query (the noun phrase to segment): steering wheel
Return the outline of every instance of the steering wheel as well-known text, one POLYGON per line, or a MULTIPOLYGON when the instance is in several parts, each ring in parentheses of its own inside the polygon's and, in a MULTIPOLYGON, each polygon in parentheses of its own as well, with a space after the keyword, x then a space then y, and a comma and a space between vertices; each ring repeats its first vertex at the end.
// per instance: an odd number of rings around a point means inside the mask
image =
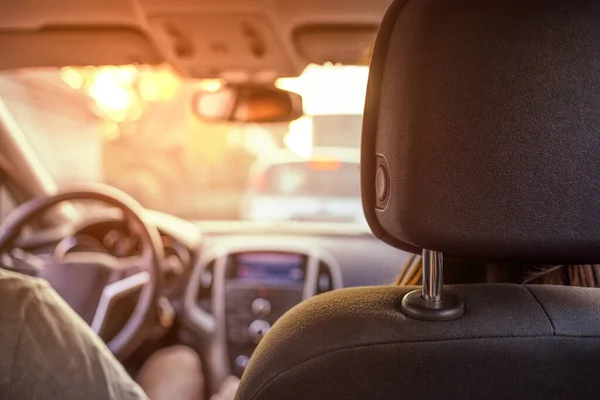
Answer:
POLYGON ((161 285, 161 262, 163 258, 163 248, 157 228, 145 220, 143 207, 131 197, 118 189, 103 185, 94 184, 82 186, 54 195, 32 199, 16 208, 0 225, 0 255, 5 254, 12 249, 23 228, 32 222, 50 208, 64 201, 85 200, 99 201, 121 209, 126 220, 139 236, 141 244, 141 255, 125 258, 118 258, 105 254, 88 252, 68 254, 62 259, 55 259, 43 266, 40 276, 48 280, 51 285, 76 312, 100 335, 106 330, 107 324, 106 318, 112 302, 115 298, 139 291, 138 301, 130 317, 120 330, 107 342, 107 346, 118 359, 124 359, 134 351, 144 339, 148 327, 157 317, 157 300, 161 285), (124 271, 130 271, 134 268, 142 271, 111 283, 115 276, 122 277, 124 271))

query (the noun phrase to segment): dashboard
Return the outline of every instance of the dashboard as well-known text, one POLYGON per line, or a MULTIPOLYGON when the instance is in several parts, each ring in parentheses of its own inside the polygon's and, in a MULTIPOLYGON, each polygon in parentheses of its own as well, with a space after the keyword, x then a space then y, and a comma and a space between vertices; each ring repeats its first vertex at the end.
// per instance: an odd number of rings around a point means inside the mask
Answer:
POLYGON ((362 226, 350 224, 324 224, 303 222, 262 224, 254 222, 205 222, 196 224, 202 234, 202 251, 193 269, 184 300, 185 323, 193 342, 201 343, 200 351, 213 369, 209 377, 216 386, 229 374, 241 376, 257 344, 282 315, 301 301, 326 292, 347 287, 392 284, 410 256, 381 242, 362 226))
MULTIPOLYGON (((230 374, 241 376, 256 346, 285 312, 304 300, 323 293, 348 287, 392 284, 411 255, 386 245, 377 239, 363 225, 303 222, 263 223, 238 221, 190 222, 165 214, 148 211, 147 220, 159 229, 165 254, 162 264, 164 283, 161 296, 169 301, 176 314, 178 338, 199 351, 206 365, 209 388, 216 387, 230 374)), ((64 229, 52 236, 28 238, 19 246, 38 253, 52 252, 59 253, 96 250, 118 257, 127 257, 139 253, 139 242, 134 229, 124 222, 121 215, 115 215, 104 212, 94 212, 65 233, 64 229)), ((135 298, 111 308, 127 318, 127 304, 136 304, 135 298)))
POLYGON ((227 373, 241 376, 255 348, 277 320, 287 311, 305 299, 329 291, 343 288, 343 280, 340 265, 327 252, 306 244, 285 241, 260 243, 254 240, 244 242, 224 243, 208 251, 193 271, 185 297, 185 313, 188 323, 196 333, 211 340, 216 351, 212 352, 214 363, 224 365, 227 373))

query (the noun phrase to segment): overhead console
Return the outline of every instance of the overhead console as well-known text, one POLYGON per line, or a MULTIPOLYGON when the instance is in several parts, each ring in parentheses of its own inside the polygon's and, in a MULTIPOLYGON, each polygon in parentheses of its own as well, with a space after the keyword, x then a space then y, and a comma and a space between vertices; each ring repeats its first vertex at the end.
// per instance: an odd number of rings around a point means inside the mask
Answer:
POLYGON ((197 13, 186 12, 176 16, 170 14, 150 17, 148 20, 154 36, 171 59, 177 62, 178 67, 196 78, 207 78, 222 77, 228 80, 245 80, 250 76, 269 82, 280 76, 292 76, 297 73, 293 64, 286 56, 285 47, 270 20, 261 13, 237 13, 233 14, 197 13))
POLYGON ((198 0, 139 0, 139 15, 153 40, 157 43, 162 55, 183 74, 195 78, 220 78, 230 81, 272 82, 275 78, 299 76, 309 64, 338 63, 349 65, 367 65, 378 26, 392 0, 349 0, 342 2, 335 0, 316 0, 297 2, 286 0, 222 0, 218 1, 198 0))
POLYGON ((185 302, 187 321, 196 332, 203 333, 203 339, 211 342, 210 354, 226 366, 222 372, 241 376, 255 348, 276 321, 288 310, 309 297, 343 287, 340 268, 335 259, 318 249, 302 246, 271 245, 266 246, 229 246, 200 260, 193 273, 188 289, 185 302))

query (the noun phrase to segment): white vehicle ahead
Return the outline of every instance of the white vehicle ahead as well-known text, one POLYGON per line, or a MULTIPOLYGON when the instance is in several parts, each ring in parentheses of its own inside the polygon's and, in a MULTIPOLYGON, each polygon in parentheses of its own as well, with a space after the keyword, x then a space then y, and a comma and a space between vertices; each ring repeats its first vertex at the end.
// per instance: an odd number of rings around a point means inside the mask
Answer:
POLYGON ((242 219, 258 221, 311 221, 354 222, 365 223, 360 197, 359 170, 360 153, 358 149, 350 148, 314 148, 309 157, 301 157, 285 148, 267 157, 257 160, 251 171, 247 192, 242 201, 240 215, 242 219))

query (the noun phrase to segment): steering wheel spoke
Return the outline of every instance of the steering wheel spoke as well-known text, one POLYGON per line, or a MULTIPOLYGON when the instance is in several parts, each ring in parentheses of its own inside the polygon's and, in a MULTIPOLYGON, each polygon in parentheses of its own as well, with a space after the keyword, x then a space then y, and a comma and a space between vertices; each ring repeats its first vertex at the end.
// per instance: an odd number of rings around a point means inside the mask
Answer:
POLYGON ((100 337, 104 336, 107 323, 107 317, 111 309, 117 304, 119 300, 140 290, 145 285, 149 284, 151 280, 150 274, 146 271, 142 271, 128 277, 109 284, 104 288, 93 319, 91 323, 91 327, 100 337))

